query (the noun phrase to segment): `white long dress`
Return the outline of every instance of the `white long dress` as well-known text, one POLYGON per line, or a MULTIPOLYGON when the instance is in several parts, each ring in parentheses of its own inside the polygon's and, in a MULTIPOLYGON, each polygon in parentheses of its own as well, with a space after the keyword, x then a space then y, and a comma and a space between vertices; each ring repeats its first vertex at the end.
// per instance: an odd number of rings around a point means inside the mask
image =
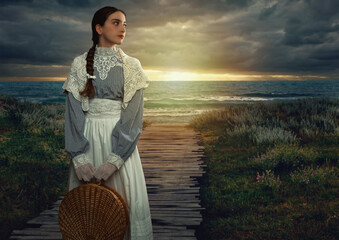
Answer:
POLYGON ((75 171, 75 167, 89 162, 96 168, 107 161, 117 166, 118 170, 103 183, 117 190, 125 200, 128 207, 129 217, 129 224, 123 240, 148 240, 153 239, 152 223, 145 179, 137 144, 142 129, 143 101, 143 90, 139 88, 129 103, 126 109, 122 109, 123 87, 123 73, 121 65, 122 64, 116 56, 117 52, 115 48, 111 48, 97 47, 94 60, 94 74, 97 78, 92 81, 95 88, 95 97, 89 101, 89 110, 85 113, 81 107, 81 103, 75 99, 71 92, 67 92, 66 103, 65 128, 65 144, 66 150, 72 159, 70 166, 68 185, 69 192, 74 188, 85 183, 78 180, 75 171))

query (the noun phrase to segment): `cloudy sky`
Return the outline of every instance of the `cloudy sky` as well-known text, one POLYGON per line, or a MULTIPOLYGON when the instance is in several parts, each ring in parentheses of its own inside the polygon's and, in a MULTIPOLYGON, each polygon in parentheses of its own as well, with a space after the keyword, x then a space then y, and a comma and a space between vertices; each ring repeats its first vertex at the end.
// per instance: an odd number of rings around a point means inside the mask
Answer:
POLYGON ((138 58, 152 81, 161 80, 296 80, 322 79, 339 80, 339 0, 186 0, 123 0, 119 1, 91 0, 0 0, 0 62, 1 80, 65 80, 69 72, 71 62, 76 56, 88 51, 92 44, 91 37, 91 22, 94 12, 103 6, 113 6, 121 9, 126 12, 127 28, 126 37, 121 47, 128 55, 138 58))

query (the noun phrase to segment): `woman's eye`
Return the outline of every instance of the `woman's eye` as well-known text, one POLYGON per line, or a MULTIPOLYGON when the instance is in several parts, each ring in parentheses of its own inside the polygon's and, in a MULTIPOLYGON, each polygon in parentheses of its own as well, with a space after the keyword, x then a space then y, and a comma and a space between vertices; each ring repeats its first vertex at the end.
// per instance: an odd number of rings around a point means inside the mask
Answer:
MULTIPOLYGON (((119 22, 115 22, 112 24, 119 25, 119 22)), ((127 27, 127 24, 124 24, 125 27, 127 27)))

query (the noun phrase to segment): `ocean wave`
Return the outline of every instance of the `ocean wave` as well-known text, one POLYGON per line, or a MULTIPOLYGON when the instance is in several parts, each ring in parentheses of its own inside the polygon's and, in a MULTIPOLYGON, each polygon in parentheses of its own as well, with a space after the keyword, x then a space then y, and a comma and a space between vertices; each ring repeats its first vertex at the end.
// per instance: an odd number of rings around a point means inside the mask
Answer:
POLYGON ((144 108, 144 111, 143 116, 147 116, 145 117, 152 116, 167 116, 171 117, 178 116, 191 116, 201 114, 201 113, 210 110, 214 110, 212 109, 196 109, 178 108, 173 109, 161 108, 144 108))
POLYGON ((164 98, 148 98, 144 101, 151 102, 168 102, 173 101, 188 102, 192 101, 213 102, 211 101, 218 102, 237 101, 241 102, 248 101, 268 101, 277 100, 288 99, 292 99, 301 98, 299 97, 255 97, 235 96, 201 96, 197 97, 190 97, 164 98))

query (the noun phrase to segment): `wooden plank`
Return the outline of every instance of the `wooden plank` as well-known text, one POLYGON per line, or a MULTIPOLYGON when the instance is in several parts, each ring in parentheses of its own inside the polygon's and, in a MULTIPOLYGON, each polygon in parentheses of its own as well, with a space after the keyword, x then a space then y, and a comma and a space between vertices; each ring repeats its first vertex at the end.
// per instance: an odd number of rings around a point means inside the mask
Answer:
POLYGON ((198 226, 202 220, 200 212, 203 208, 200 207, 199 191, 199 186, 197 180, 193 177, 202 176, 204 164, 202 160, 204 148, 197 144, 199 138, 193 130, 184 126, 183 127, 163 126, 152 126, 145 129, 141 135, 141 139, 148 139, 138 143, 138 147, 144 168, 144 172, 147 184, 153 184, 149 196, 152 217, 155 221, 154 228, 154 239, 177 239, 183 239, 187 240, 191 239, 195 239, 195 229, 187 229, 188 226, 198 226))

